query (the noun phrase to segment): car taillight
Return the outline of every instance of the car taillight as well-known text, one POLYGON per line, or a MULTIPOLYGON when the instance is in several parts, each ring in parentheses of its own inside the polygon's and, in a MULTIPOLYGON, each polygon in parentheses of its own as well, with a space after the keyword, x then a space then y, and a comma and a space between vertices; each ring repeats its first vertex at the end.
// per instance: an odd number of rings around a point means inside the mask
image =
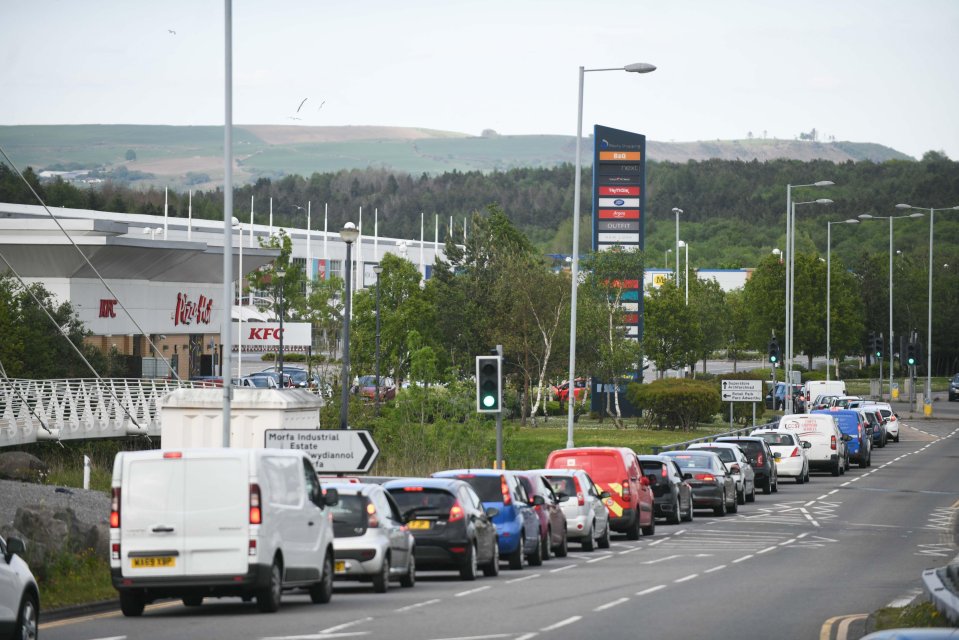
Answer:
POLYGON ((832 435, 830 439, 830 446, 831 450, 836 450, 837 448, 837 439, 835 435, 832 435))
POLYGON ((112 489, 111 505, 110 524, 111 528, 120 528, 120 503, 121 489, 117 487, 112 489))
POLYGON ((374 504, 370 502, 371 503, 367 503, 366 509, 368 518, 368 522, 367 524, 368 528, 378 528, 379 523, 378 520, 376 508, 374 504))
POLYGON ((459 501, 455 501, 449 512, 448 521, 450 523, 455 522, 464 519, 465 515, 464 511, 460 505, 459 501))
POLYGON ((757 455, 757 464, 759 465, 763 465, 764 463, 764 461, 763 454, 761 453, 757 455))
POLYGON ((574 476, 573 478, 578 502, 578 506, 584 506, 585 502, 585 494, 584 494, 578 477, 574 476))
POLYGON ((170 451, 163 454, 163 459, 182 459, 182 452, 176 451, 170 451))
POLYGON ((111 548, 111 560, 121 560, 121 547, 119 543, 112 543, 111 548))
POLYGON ((248 546, 248 556, 255 557, 257 553, 257 543, 256 539, 250 539, 248 546))
POLYGON ((800 451, 798 447, 795 447, 791 454, 790 453, 790 457, 799 457, 800 455, 800 451))
POLYGON ((715 482, 715 476, 711 474, 696 474, 695 479, 706 482, 715 482))
POLYGON ((262 524, 261 499, 260 487, 255 483, 250 485, 249 504, 249 524, 262 524))
POLYGON ((508 506, 512 504, 512 501, 508 484, 505 476, 501 476, 501 491, 503 499, 504 506, 508 506))
POLYGON ((661 477, 663 478, 667 478, 668 474, 666 466, 665 465, 661 467, 661 477))
POLYGON ((630 502, 630 489, 629 478, 623 480, 622 487, 622 498, 623 502, 630 502))

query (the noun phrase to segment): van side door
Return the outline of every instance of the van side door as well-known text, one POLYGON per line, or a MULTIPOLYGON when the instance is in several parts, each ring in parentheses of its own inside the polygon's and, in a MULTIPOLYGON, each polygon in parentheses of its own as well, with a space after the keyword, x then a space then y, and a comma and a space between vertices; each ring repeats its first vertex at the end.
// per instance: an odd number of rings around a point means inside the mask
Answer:
POLYGON ((324 496, 321 485, 313 466, 308 459, 302 458, 302 464, 305 490, 304 509, 304 517, 306 522, 307 542, 305 552, 311 560, 306 566, 316 566, 321 573, 327 548, 332 545, 333 536, 330 517, 325 507, 324 496))

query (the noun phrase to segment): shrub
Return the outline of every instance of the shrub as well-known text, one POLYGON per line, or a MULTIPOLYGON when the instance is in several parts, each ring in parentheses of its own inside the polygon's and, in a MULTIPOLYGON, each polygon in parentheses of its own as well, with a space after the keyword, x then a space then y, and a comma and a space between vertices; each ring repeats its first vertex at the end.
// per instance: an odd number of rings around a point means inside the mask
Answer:
POLYGON ((683 379, 662 379, 646 384, 631 383, 627 389, 627 399, 635 406, 643 407, 645 412, 649 412, 651 418, 660 428, 678 426, 685 431, 690 429, 694 423, 711 421, 712 417, 722 409, 718 387, 715 383, 683 379))

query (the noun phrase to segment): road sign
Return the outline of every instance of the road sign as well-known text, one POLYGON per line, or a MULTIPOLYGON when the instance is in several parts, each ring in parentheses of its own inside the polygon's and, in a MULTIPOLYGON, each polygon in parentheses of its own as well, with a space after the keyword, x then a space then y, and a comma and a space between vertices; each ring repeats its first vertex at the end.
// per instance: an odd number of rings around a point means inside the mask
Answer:
POLYGON ((724 380, 721 381, 721 398, 723 402, 759 402, 763 401, 762 387, 763 382, 760 380, 724 380))
POLYGON ((272 448, 305 451, 310 457, 316 470, 321 474, 338 473, 367 473, 378 456, 379 450, 368 431, 361 430, 273 429, 265 431, 265 448, 272 448))

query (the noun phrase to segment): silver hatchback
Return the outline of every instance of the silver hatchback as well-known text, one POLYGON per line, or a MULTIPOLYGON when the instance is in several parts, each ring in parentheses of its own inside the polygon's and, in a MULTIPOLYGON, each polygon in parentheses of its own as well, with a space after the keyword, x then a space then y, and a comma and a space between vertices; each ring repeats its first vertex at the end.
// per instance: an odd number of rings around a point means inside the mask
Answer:
POLYGON ((566 519, 568 540, 580 542, 584 551, 593 551, 596 547, 605 548, 610 547, 609 513, 603 502, 604 497, 608 498, 585 471, 576 469, 543 469, 524 472, 539 475, 546 478, 555 492, 560 496, 560 506, 566 519))
POLYGON ((335 580, 372 580, 374 591, 380 593, 387 592, 390 581, 398 580, 403 587, 414 587, 415 580, 414 538, 408 529, 394 500, 380 485, 355 483, 335 483, 323 485, 327 488, 337 489, 339 502, 328 509, 332 512, 334 536, 335 580))

